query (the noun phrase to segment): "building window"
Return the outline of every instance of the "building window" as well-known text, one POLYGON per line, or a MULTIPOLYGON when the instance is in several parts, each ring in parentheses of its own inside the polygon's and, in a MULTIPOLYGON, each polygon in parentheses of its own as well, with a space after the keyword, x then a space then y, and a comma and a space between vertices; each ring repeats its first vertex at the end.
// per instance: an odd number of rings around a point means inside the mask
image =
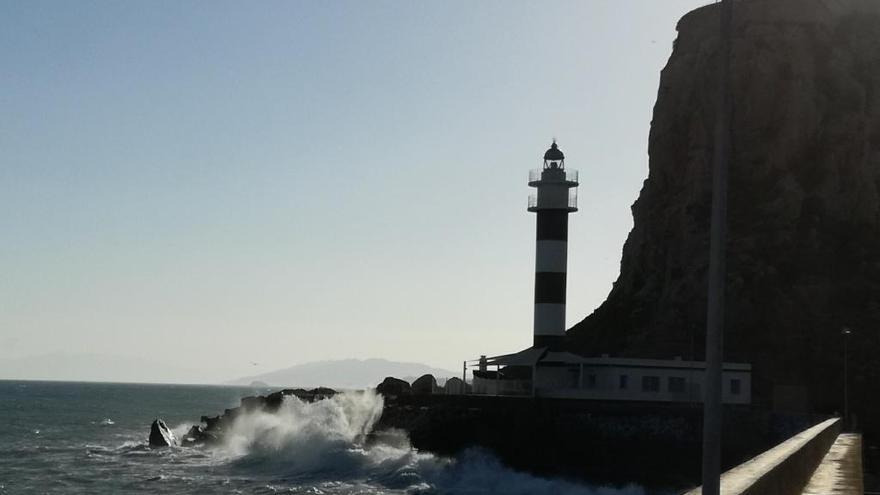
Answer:
POLYGON ((622 389, 627 389, 628 387, 628 375, 620 375, 619 378, 619 388, 622 389))
POLYGON ((568 387, 573 388, 577 388, 579 385, 579 381, 580 371, 579 369, 570 368, 568 371, 568 387))
POLYGON ((685 379, 682 377, 668 377, 668 391, 671 393, 681 393, 685 392, 685 379))
POLYGON ((596 381, 597 383, 596 375, 594 374, 588 374, 586 378, 586 388, 590 388, 591 389, 596 387, 596 381))
POLYGON ((730 382, 730 391, 732 395, 740 395, 741 391, 741 383, 739 379, 731 379, 730 382))
POLYGON ((655 392, 659 391, 660 387, 660 378, 656 376, 642 376, 642 391, 651 392, 655 392))

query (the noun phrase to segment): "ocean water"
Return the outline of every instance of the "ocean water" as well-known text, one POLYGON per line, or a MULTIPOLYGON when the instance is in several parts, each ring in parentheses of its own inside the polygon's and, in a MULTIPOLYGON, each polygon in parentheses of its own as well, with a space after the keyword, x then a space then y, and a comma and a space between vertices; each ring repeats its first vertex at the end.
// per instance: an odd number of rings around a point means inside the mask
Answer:
POLYGON ((309 405, 289 396, 278 414, 253 413, 240 417, 224 444, 213 447, 151 449, 147 444, 150 422, 159 416, 179 434, 203 415, 215 415, 238 404, 241 397, 267 391, 248 388, 209 386, 0 381, 0 494, 86 493, 91 494, 195 494, 230 493, 277 494, 536 494, 643 495, 641 487, 595 487, 564 480, 540 478, 508 469, 487 452, 471 449, 452 459, 414 451, 404 433, 392 435, 367 447, 360 442, 381 414, 382 398, 372 393, 352 392, 309 405))

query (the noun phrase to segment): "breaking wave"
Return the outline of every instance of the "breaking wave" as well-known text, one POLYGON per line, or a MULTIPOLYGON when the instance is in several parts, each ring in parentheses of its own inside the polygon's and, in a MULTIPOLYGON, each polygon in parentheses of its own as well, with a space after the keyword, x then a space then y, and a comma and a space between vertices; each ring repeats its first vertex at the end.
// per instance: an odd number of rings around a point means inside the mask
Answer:
POLYGON ((234 422, 223 445, 214 452, 239 476, 261 477, 269 486, 291 492, 358 493, 457 494, 514 494, 644 495, 644 489, 634 485, 622 488, 594 487, 561 480, 541 478, 511 470, 483 450, 471 449, 452 459, 443 458, 414 450, 404 432, 386 432, 368 442, 367 438, 382 411, 382 397, 372 392, 352 392, 337 395, 330 399, 307 403, 288 395, 277 413, 254 411, 241 414, 234 422))

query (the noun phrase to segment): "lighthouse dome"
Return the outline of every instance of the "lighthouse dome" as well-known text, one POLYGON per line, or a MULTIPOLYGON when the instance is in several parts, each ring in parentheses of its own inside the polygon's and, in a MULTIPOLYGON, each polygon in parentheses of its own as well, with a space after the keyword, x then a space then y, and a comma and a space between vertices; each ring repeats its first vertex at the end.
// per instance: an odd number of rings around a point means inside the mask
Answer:
POLYGON ((564 155, 562 151, 558 147, 555 141, 554 141, 549 149, 545 152, 544 156, 544 160, 551 161, 559 161, 564 160, 564 155))

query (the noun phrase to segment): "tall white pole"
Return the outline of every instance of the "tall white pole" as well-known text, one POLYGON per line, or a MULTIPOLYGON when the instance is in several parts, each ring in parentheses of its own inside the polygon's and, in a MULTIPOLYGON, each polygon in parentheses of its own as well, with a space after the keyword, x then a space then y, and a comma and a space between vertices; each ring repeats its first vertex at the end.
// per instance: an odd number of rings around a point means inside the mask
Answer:
POLYGON ((848 371, 847 367, 848 363, 848 336, 845 336, 844 339, 844 418, 843 425, 846 429, 849 416, 848 405, 848 371))
POLYGON ((730 67, 732 0, 722 0, 720 12, 720 43, 718 53, 718 81, 716 98, 713 163, 712 208, 710 234, 710 260, 709 265, 706 346, 706 366, 703 427, 702 490, 703 495, 720 495, 722 407, 722 387, 723 339, 725 304, 726 258, 726 232, 728 173, 731 145, 731 124, 732 106, 729 77, 730 67))
POLYGON ((848 403, 848 341, 849 337, 852 332, 849 328, 844 328, 841 333, 842 333, 844 340, 844 361, 843 365, 844 377, 843 389, 844 393, 844 403, 843 426, 844 430, 846 430, 849 418, 848 403))

